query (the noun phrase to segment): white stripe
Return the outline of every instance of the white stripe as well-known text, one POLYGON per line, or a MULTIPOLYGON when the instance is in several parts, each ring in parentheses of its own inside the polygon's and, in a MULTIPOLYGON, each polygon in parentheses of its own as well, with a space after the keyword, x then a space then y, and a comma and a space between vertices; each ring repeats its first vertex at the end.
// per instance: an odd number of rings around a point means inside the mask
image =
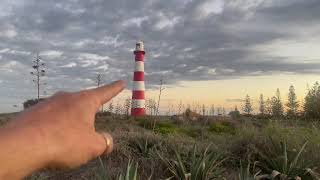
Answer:
POLYGON ((135 69, 136 73, 138 71, 144 72, 144 62, 142 61, 135 61, 135 69))
POLYGON ((144 81, 133 81, 133 90, 142 91, 146 90, 145 89, 145 86, 144 81))
POLYGON ((132 108, 145 108, 145 100, 139 100, 133 99, 132 102, 132 108))

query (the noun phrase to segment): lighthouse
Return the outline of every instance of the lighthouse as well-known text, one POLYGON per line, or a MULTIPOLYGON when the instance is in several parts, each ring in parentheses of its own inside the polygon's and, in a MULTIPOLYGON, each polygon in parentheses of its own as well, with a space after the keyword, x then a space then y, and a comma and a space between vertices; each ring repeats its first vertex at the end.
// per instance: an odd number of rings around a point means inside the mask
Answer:
POLYGON ((144 73, 144 55, 145 57, 144 45, 143 41, 138 41, 135 48, 134 52, 135 58, 135 67, 133 79, 132 99, 131 115, 135 117, 145 115, 145 92, 144 73))

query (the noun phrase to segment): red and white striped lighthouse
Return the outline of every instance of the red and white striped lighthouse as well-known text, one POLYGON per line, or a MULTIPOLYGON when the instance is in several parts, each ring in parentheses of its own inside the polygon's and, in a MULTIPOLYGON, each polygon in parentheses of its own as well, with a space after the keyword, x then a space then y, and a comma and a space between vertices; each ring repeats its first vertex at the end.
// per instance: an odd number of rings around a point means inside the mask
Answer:
POLYGON ((141 116, 145 115, 145 92, 144 73, 144 57, 145 53, 144 49, 144 45, 142 41, 137 41, 136 46, 134 53, 135 57, 135 68, 133 80, 132 100, 132 102, 131 115, 136 117, 137 116, 141 116))

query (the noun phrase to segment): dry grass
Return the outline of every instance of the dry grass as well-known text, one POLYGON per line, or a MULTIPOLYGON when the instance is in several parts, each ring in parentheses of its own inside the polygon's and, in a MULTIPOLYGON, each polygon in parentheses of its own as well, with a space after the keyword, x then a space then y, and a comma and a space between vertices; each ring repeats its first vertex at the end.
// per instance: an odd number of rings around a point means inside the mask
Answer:
MULTIPOLYGON (((169 177, 169 173, 157 154, 157 152, 161 152, 166 159, 174 159, 174 151, 179 152, 183 156, 188 157, 196 142, 199 152, 203 151, 211 143, 210 152, 218 153, 228 158, 222 165, 226 170, 224 174, 225 179, 237 179, 239 176, 240 162, 246 163, 258 160, 256 149, 270 146, 270 137, 275 139, 286 140, 289 149, 294 150, 302 146, 304 142, 309 141, 308 145, 305 149, 305 152, 301 155, 301 159, 307 161, 313 161, 314 166, 320 166, 320 156, 318 152, 320 148, 320 127, 318 123, 296 122, 281 121, 258 119, 244 119, 224 122, 223 120, 219 120, 219 124, 225 126, 232 125, 232 130, 228 129, 221 134, 219 127, 215 127, 218 131, 213 131, 209 128, 215 124, 213 119, 205 126, 201 123, 192 122, 184 123, 180 122, 177 124, 165 116, 165 122, 171 125, 157 126, 163 128, 175 129, 172 133, 162 133, 159 131, 153 132, 152 129, 144 128, 139 121, 122 117, 97 116, 96 125, 97 130, 110 132, 113 136, 115 141, 115 149, 111 155, 107 157, 102 157, 107 173, 111 179, 115 179, 126 169, 128 161, 131 160, 139 164, 138 173, 141 179, 146 179, 152 175, 152 179, 163 179, 169 177)), ((100 164, 98 160, 94 160, 89 163, 75 170, 50 172, 44 171, 40 173, 36 173, 27 179, 54 179, 52 180, 68 179, 72 180, 79 179, 94 179, 100 168, 100 164)), ((0 115, 0 123, 4 123, 15 115, 0 115)), ((146 121, 151 121, 147 117, 146 121)), ((167 132, 167 129, 163 132, 167 132)))

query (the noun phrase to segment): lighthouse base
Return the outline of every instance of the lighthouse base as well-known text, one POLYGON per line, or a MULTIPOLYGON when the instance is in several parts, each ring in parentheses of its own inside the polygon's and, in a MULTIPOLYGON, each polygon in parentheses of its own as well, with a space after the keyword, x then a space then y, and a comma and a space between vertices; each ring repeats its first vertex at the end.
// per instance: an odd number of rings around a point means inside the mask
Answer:
POLYGON ((145 109, 143 108, 134 108, 132 109, 131 110, 131 116, 137 117, 138 116, 144 116, 145 114, 145 109))

